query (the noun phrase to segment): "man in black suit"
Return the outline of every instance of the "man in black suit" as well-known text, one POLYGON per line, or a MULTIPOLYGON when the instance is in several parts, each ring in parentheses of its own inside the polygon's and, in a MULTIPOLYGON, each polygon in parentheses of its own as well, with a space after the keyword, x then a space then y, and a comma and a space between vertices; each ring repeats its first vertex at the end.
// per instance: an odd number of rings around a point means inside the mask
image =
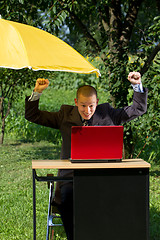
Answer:
MULTIPOLYGON (((112 108, 110 104, 106 103, 98 105, 97 91, 93 87, 89 86, 83 86, 78 89, 76 98, 75 99, 75 106, 66 105, 62 105, 58 112, 52 112, 42 111, 38 109, 39 100, 40 96, 44 90, 48 87, 49 83, 48 79, 37 79, 35 87, 33 92, 30 97, 26 98, 25 117, 28 120, 37 124, 57 129, 59 129, 61 133, 63 139, 61 152, 61 159, 66 159, 70 158, 71 142, 71 126, 94 125, 108 126, 111 125, 120 125, 125 122, 129 121, 145 113, 147 109, 147 89, 143 88, 142 86, 140 73, 136 72, 132 72, 128 74, 128 79, 131 83, 134 89, 133 104, 120 109, 116 109, 112 108)), ((66 232, 68 240, 73 240, 73 194, 72 183, 68 182, 60 184, 61 200, 60 209, 62 218, 66 232)), ((59 173, 60 176, 73 176, 73 170, 60 170, 59 173)))

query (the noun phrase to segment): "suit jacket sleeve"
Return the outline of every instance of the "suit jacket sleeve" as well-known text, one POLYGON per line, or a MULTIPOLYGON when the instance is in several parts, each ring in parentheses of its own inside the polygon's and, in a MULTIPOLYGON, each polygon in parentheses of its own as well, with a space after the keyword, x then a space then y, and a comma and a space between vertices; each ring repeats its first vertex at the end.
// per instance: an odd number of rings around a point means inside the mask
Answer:
POLYGON ((148 91, 145 87, 144 89, 144 93, 136 92, 134 92, 133 99, 133 104, 129 106, 127 106, 121 109, 116 109, 112 108, 110 112, 110 115, 115 125, 119 125, 125 122, 131 121, 131 120, 136 118, 139 116, 143 115, 147 110, 147 99, 148 91))
POLYGON ((42 111, 38 109, 39 101, 40 100, 34 101, 28 101, 28 96, 25 101, 25 117, 28 121, 41 125, 48 127, 55 128, 55 129, 59 129, 61 124, 62 118, 63 120, 63 113, 62 108, 57 112, 52 112, 42 111))

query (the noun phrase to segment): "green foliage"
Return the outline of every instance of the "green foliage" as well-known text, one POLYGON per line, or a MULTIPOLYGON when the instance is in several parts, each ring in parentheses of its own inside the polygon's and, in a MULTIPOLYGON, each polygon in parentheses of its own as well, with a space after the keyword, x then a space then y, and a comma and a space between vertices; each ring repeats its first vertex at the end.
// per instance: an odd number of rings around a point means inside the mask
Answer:
POLYGON ((16 97, 18 98, 26 88, 32 84, 33 84, 31 76, 28 73, 27 75, 27 70, 25 69, 18 71, 20 70, 5 69, 1 68, 0 71, 0 95, 5 98, 11 101, 12 102, 16 97))
POLYGON ((146 32, 146 36, 145 39, 139 47, 138 49, 139 51, 137 55, 137 61, 139 58, 141 62, 141 66, 140 70, 143 75, 149 68, 149 67, 153 65, 154 62, 154 66, 156 69, 156 61, 159 61, 160 57, 159 50, 160 52, 160 18, 158 15, 156 18, 155 16, 153 23, 146 32))
POLYGON ((157 17, 154 17, 152 24, 147 30, 145 34, 146 38, 144 39, 142 44, 141 44, 139 48, 143 49, 144 50, 149 51, 149 50, 153 44, 155 44, 159 42, 160 38, 160 16, 155 16, 157 17))
POLYGON ((5 69, 1 68, 0 71, 0 97, 2 97, 7 101, 9 101, 12 105, 13 101, 14 101, 20 97, 24 91, 25 90, 29 87, 31 87, 33 88, 35 83, 35 79, 38 77, 47 77, 48 75, 48 73, 44 71, 35 72, 31 70, 27 69, 16 70, 10 69, 5 69))
POLYGON ((160 192, 160 187, 159 189, 160 183, 160 172, 159 165, 155 166, 154 163, 151 168, 150 175, 150 239, 158 240, 160 237, 160 224, 159 226, 160 218, 160 209, 159 202, 160 202, 158 198, 159 198, 160 192))
POLYGON ((0 9, 2 18, 9 20, 15 21, 35 26, 40 26, 42 18, 41 11, 44 11, 51 6, 52 3, 50 1, 46 0, 37 1, 27 0, 3 0, 1 1, 0 2, 0 9))
MULTIPOLYGON (((152 1, 152 5, 150 0, 144 0, 146 1, 142 1, 142 3, 138 13, 137 19, 133 29, 133 33, 131 37, 131 42, 130 40, 129 47, 131 53, 132 51, 132 54, 137 54, 140 45, 146 42, 146 39, 148 39, 148 31, 150 28, 154 23, 154 18, 159 15, 158 2, 159 1, 152 1)), ((152 38, 152 39, 154 38, 150 36, 152 38)), ((156 34, 156 31, 155 32, 156 34)))
MULTIPOLYGON (((159 75, 160 77, 159 62, 160 64, 159 56, 157 56, 157 57, 147 73, 143 76, 142 81, 144 86, 148 88, 148 108, 147 113, 137 119, 133 120, 132 122, 125 125, 126 131, 128 135, 132 132, 132 137, 130 143, 131 145, 132 143, 132 156, 134 157, 141 156, 139 157, 150 159, 151 163, 153 160, 153 162, 160 163, 160 137, 159 139, 160 133, 160 111, 159 113, 160 105, 160 80, 159 75)), ((131 104, 132 98, 133 90, 130 89, 127 97, 128 101, 128 104, 131 104)), ((133 63, 134 65, 134 60, 133 63)))
POLYGON ((14 101, 16 101, 28 87, 33 87, 33 78, 38 76, 42 76, 44 77, 48 76, 48 73, 43 71, 38 72, 34 72, 28 69, 15 70, 11 69, 5 69, 1 68, 0 71, 0 117, 1 131, 2 133, 0 142, 2 145, 4 136, 5 128, 5 122, 7 117, 10 112, 11 107, 14 101))
POLYGON ((92 63, 94 67, 98 68, 102 74, 103 75, 99 78, 96 77, 96 74, 84 74, 72 73, 66 72, 68 73, 63 72, 55 73, 54 78, 54 80, 51 74, 50 76, 51 82, 51 86, 53 86, 55 90, 56 89, 72 90, 76 90, 79 86, 89 84, 87 85, 91 85, 94 87, 98 90, 107 90, 108 86, 108 79, 106 79, 106 74, 105 76, 104 71, 106 71, 104 64, 100 58, 100 57, 93 58, 91 57, 87 57, 87 60, 92 63))

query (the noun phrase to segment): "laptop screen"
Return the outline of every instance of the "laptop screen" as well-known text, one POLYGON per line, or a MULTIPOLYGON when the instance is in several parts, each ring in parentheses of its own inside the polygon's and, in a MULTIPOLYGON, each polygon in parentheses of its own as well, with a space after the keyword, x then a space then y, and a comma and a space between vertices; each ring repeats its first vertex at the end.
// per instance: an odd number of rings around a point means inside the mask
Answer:
POLYGON ((95 160, 93 159, 111 160, 122 159, 123 149, 123 126, 73 126, 71 131, 71 160, 79 160, 86 159, 86 160, 90 159, 95 160))

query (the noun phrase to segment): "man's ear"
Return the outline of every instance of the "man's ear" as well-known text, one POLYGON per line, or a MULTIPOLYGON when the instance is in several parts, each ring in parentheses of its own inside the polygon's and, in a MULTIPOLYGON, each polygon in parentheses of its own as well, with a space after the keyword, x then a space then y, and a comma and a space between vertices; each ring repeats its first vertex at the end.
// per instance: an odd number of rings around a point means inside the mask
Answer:
POLYGON ((97 99, 97 104, 98 106, 99 99, 97 99))
POLYGON ((78 102, 76 98, 74 100, 76 107, 78 103, 76 102, 78 102))

